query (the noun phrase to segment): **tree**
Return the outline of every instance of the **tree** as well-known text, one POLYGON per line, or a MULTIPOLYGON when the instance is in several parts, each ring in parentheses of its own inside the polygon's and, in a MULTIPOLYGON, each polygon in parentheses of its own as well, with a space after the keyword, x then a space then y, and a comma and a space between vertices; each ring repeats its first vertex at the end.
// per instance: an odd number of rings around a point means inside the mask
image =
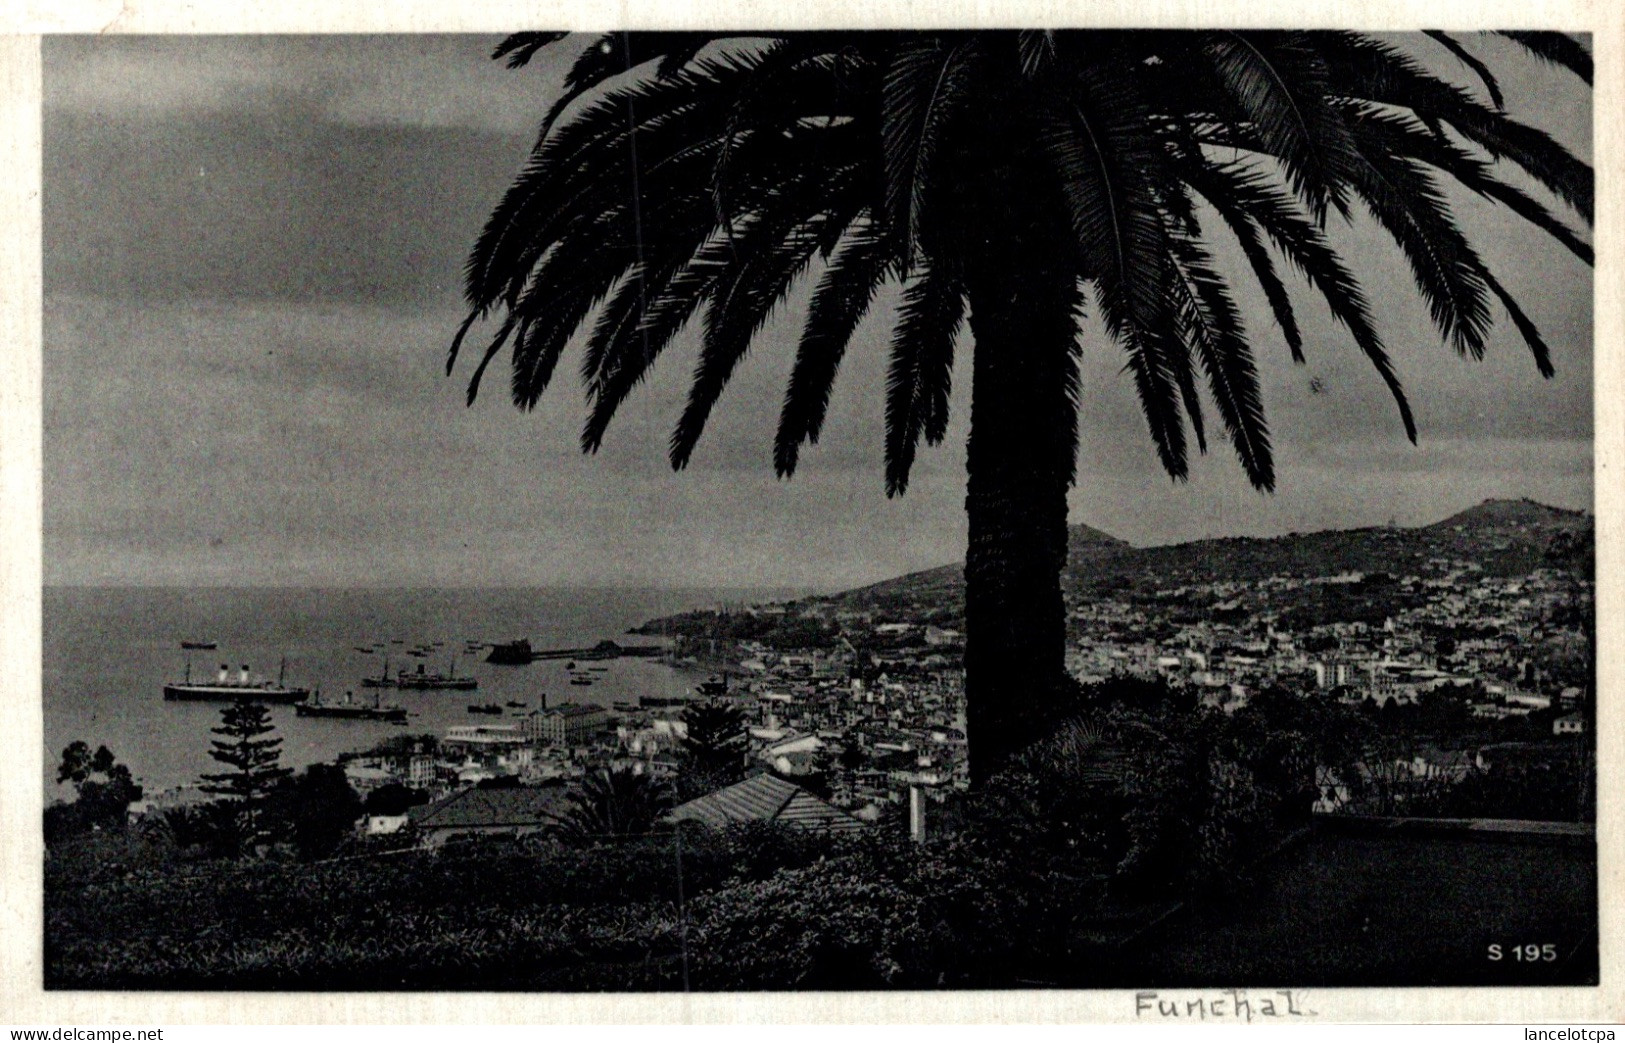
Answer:
POLYGON ((75 800, 70 804, 57 802, 46 809, 45 830, 48 843, 56 843, 70 836, 94 830, 121 830, 127 822, 129 806, 143 797, 143 788, 135 783, 128 767, 117 763, 115 757, 106 746, 99 746, 93 754, 85 741, 75 741, 64 749, 57 774, 57 784, 71 783, 75 790, 75 800))
POLYGON ((292 770, 279 766, 281 738, 264 738, 275 731, 266 706, 248 702, 235 702, 221 709, 222 724, 210 731, 224 738, 212 740, 211 758, 229 767, 231 771, 202 775, 202 792, 223 797, 235 803, 236 847, 239 853, 248 851, 271 835, 263 810, 268 796, 276 786, 292 774, 292 770))
POLYGON ((290 829, 292 840, 301 857, 309 860, 332 855, 354 832, 357 820, 363 813, 363 803, 349 783, 342 768, 333 764, 313 764, 296 777, 278 787, 275 798, 290 829))
MULTIPOLYGON (((1539 332, 1467 240, 1443 192, 1445 178, 1507 208, 1590 264, 1593 250, 1558 215, 1501 174, 1526 175, 1587 223, 1592 217, 1592 171, 1543 132, 1508 118, 1492 71, 1447 33, 1412 38, 1464 60, 1490 99, 1434 75, 1398 46, 1353 32, 1075 31, 805 33, 730 39, 689 32, 605 35, 576 58, 525 168, 491 215, 466 265, 467 318, 451 344, 448 372, 474 322, 490 317, 498 326, 470 379, 470 402, 491 359, 511 344, 513 402, 534 408, 574 332, 586 328, 584 451, 596 451, 615 412, 703 304, 703 338, 688 401, 668 444, 672 467, 686 467, 716 400, 771 312, 808 268, 820 269, 782 405, 772 464, 786 478, 822 430, 831 387, 853 333, 883 282, 903 283, 885 390, 885 492, 903 494, 918 445, 943 439, 958 332, 969 324, 971 381, 964 653, 973 780, 985 779, 1071 708, 1076 693, 1064 674, 1064 609, 1058 580, 1066 557, 1066 494, 1075 477, 1079 342, 1121 348, 1160 463, 1176 481, 1185 478, 1190 442, 1207 447, 1200 382, 1252 485, 1270 491, 1276 480, 1252 344, 1214 250, 1216 235, 1235 239, 1295 361, 1304 343, 1277 259, 1303 275, 1391 391, 1408 438, 1416 426, 1363 290, 1327 235, 1327 217, 1365 211, 1399 246, 1440 333, 1461 355, 1481 356, 1498 301, 1549 376, 1550 356, 1539 332), (1087 302, 1105 338, 1083 322, 1087 302)), ((1505 33, 1535 55, 1591 80, 1590 54, 1561 33, 1505 33)), ((562 33, 510 36, 495 53, 517 68, 562 33)))
POLYGON ((572 843, 589 844, 600 838, 637 835, 651 832, 659 819, 671 806, 671 794, 662 783, 647 774, 624 769, 605 769, 588 774, 571 795, 564 809, 554 816, 555 830, 560 837, 572 843))
POLYGON ((687 706, 681 717, 687 731, 682 741, 684 768, 680 782, 686 796, 698 796, 738 782, 745 767, 746 745, 744 717, 738 707, 713 700, 687 706))
POLYGON ((411 807, 426 804, 430 800, 428 792, 415 789, 398 782, 390 782, 371 790, 365 798, 363 810, 370 814, 394 816, 405 814, 411 807))

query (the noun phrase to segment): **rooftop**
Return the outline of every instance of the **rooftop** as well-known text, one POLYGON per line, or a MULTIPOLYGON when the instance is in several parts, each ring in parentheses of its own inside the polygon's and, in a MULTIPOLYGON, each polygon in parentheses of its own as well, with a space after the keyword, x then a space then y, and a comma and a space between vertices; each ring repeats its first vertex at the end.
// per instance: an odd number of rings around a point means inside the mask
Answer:
POLYGON ((433 829, 528 825, 552 822, 551 813, 563 803, 566 795, 561 787, 532 787, 514 786, 498 788, 468 788, 432 804, 411 808, 408 814, 414 825, 421 829, 433 829))
POLYGON ((696 821, 715 826, 751 821, 781 822, 805 828, 829 830, 856 830, 864 827, 862 822, 824 802, 799 786, 769 773, 764 773, 678 806, 669 814, 671 819, 696 821))

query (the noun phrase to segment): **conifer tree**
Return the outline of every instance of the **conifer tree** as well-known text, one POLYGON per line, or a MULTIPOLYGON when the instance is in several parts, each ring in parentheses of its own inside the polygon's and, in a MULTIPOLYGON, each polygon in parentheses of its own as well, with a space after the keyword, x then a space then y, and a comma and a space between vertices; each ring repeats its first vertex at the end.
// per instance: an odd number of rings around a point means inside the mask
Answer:
POLYGON ((211 731, 224 738, 212 741, 211 757, 233 770, 202 776, 202 791, 236 803, 236 847, 240 853, 252 849, 255 844, 269 836, 263 813, 266 797, 280 783, 291 775, 291 770, 279 765, 281 737, 266 738, 275 731, 266 707, 257 703, 237 702, 222 709, 222 724, 211 731))

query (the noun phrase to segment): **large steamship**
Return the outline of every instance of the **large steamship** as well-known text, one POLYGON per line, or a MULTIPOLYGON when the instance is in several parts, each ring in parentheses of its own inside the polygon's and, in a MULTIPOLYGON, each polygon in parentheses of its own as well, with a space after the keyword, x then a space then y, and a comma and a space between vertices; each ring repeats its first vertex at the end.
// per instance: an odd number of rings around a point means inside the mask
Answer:
POLYGON ((214 681, 192 681, 189 662, 183 682, 165 683, 163 690, 165 700, 260 702, 265 703, 296 703, 305 701, 310 695, 310 689, 285 685, 284 680, 285 661, 276 681, 265 679, 251 680, 248 665, 242 665, 237 678, 231 678, 228 664, 222 664, 214 681))

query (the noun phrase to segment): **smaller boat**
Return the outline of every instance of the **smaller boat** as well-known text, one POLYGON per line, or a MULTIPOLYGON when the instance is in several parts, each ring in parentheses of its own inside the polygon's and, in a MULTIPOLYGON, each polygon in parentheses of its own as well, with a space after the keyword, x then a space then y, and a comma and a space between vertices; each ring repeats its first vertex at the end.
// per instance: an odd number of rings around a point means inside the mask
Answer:
POLYGON ((218 642, 211 640, 207 641, 189 640, 183 640, 179 643, 182 649, 191 650, 213 650, 218 648, 218 642))
POLYGON ((369 655, 374 653, 374 649, 370 647, 358 646, 353 646, 354 650, 362 654, 367 654, 369 655))
POLYGON ((469 704, 467 707, 467 713, 500 715, 503 711, 501 706, 497 704, 469 704))
POLYGON ((571 685, 582 686, 589 686, 594 683, 591 677, 578 675, 571 677, 569 682, 571 685))
POLYGON ((378 720, 396 723, 406 723, 407 711, 398 705, 384 706, 376 694, 371 706, 354 703, 352 693, 346 691, 344 703, 322 703, 319 691, 310 702, 295 705, 296 716, 365 720, 378 720))
POLYGON ((361 686, 368 688, 387 688, 396 686, 396 678, 389 673, 389 660, 386 654, 380 673, 376 676, 366 676, 361 679, 361 686))
POLYGON ((596 673, 607 673, 608 667, 604 666, 589 666, 586 670, 596 673))
POLYGON ((566 663, 566 669, 569 671, 574 671, 576 668, 576 662, 572 660, 566 663))
POLYGON ((510 700, 505 704, 510 708, 521 709, 526 708, 527 703, 522 701, 510 700))

